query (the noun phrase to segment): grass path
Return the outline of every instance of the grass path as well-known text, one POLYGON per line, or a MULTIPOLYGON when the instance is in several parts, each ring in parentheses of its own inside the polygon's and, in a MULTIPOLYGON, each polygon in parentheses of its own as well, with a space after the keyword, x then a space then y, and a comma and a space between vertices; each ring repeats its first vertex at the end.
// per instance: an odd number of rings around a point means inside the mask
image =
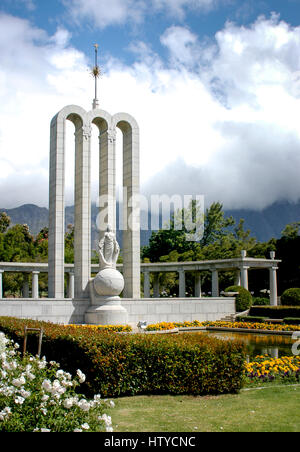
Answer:
POLYGON ((206 397, 180 396, 140 396, 115 399, 115 408, 110 411, 115 432, 300 432, 300 386, 271 386, 267 388, 245 391, 235 395, 212 396, 206 397))

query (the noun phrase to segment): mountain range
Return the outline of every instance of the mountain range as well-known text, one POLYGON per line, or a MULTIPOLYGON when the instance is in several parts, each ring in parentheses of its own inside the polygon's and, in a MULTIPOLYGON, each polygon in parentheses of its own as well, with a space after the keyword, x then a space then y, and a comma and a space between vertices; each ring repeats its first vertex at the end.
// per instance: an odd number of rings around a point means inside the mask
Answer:
MULTIPOLYGON (((242 217, 245 221, 244 228, 251 230, 251 236, 255 236, 258 241, 266 242, 272 238, 280 238, 282 231, 286 225, 293 222, 300 221, 300 202, 294 203, 285 201, 275 203, 261 211, 257 211, 248 209, 230 210, 225 210, 225 216, 231 216, 235 219, 237 224, 242 217)), ((19 207, 8 209, 0 208, 0 212, 6 212, 11 219, 11 225, 18 224, 27 224, 32 234, 36 235, 43 227, 48 226, 48 222, 49 212, 47 208, 38 206, 31 204, 26 204, 19 207)), ((98 209, 96 205, 92 205, 92 245, 97 240, 98 234, 96 224, 96 220, 98 213, 98 209)), ((65 225, 74 224, 74 206, 67 206, 65 210, 65 225)), ((147 245, 152 232, 150 229, 145 231, 141 229, 141 246, 147 245)), ((150 213, 141 211, 141 215, 144 220, 143 225, 148 219, 148 224, 151 224, 150 217, 150 213)), ((117 230, 117 239, 122 247, 122 235, 121 231, 117 230)), ((118 217, 119 210, 117 207, 117 224, 119 224, 118 217)))

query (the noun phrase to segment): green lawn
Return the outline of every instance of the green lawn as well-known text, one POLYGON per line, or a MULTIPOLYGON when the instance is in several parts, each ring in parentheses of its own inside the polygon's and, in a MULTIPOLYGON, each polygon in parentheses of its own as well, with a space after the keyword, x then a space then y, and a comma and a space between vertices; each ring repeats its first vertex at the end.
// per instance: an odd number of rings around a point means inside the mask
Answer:
POLYGON ((207 397, 179 396, 140 396, 115 399, 115 408, 111 409, 109 413, 111 415, 115 432, 300 432, 300 386, 283 386, 277 387, 271 386, 266 389, 254 389, 243 391, 236 395, 211 396, 207 397))

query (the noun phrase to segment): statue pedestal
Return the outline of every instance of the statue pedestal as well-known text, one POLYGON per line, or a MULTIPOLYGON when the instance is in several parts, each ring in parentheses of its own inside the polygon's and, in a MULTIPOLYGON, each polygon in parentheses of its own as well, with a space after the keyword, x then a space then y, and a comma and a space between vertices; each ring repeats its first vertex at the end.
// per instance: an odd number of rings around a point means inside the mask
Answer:
POLYGON ((91 303, 92 304, 85 313, 85 321, 87 324, 100 325, 124 325, 128 323, 128 314, 126 309, 121 304, 121 299, 119 295, 122 291, 124 287, 124 280, 122 274, 113 268, 107 268, 100 271, 94 279, 90 280, 89 286, 91 303))

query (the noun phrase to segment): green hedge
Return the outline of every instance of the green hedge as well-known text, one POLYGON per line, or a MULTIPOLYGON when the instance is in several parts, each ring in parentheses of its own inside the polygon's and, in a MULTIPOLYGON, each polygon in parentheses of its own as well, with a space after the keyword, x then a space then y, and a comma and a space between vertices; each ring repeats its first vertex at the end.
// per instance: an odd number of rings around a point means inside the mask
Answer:
MULTIPOLYGON (((47 361, 55 361, 60 363, 61 367, 73 374, 79 367, 87 376, 85 391, 88 396, 99 392, 103 397, 114 397, 141 394, 186 394, 201 395, 231 393, 237 392, 242 386, 245 357, 245 349, 243 343, 236 341, 224 341, 194 333, 171 335, 125 334, 90 330, 83 328, 65 327, 48 323, 0 317, 0 330, 17 341, 22 345, 25 324, 29 327, 41 327, 45 330, 42 346, 42 355, 46 356, 47 361)), ((29 351, 36 354, 36 342, 29 351)))
POLYGON ((300 325, 300 318, 284 318, 283 321, 285 324, 290 325, 300 325))
POLYGON ((236 297, 236 310, 237 312, 241 312, 245 311, 251 307, 252 303, 252 296, 250 292, 246 289, 240 286, 230 286, 224 291, 227 292, 238 292, 238 294, 236 297))
POLYGON ((273 319, 283 319, 287 317, 294 317, 299 318, 300 316, 300 307, 288 306, 252 306, 250 309, 249 314, 250 316, 254 316, 265 317, 273 319))
POLYGON ((281 299, 281 304, 285 306, 299 306, 300 308, 300 288, 291 288, 289 289, 288 289, 282 294, 281 299))

